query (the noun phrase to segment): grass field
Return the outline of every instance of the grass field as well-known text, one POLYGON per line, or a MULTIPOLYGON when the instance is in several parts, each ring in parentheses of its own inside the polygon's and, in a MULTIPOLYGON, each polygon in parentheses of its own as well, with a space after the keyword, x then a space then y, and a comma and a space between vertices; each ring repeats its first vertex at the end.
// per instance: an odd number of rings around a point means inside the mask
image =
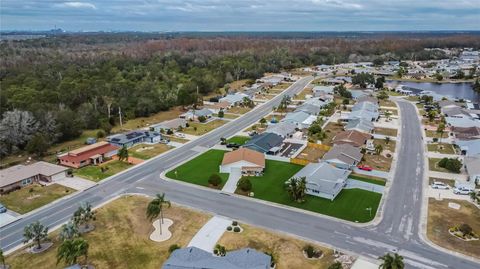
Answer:
MULTIPOLYGON (((429 130, 424 131, 426 132, 426 136, 429 137, 436 138, 440 138, 440 133, 438 133, 435 131, 429 130)), ((448 132, 444 132, 441 137, 442 138, 447 138, 448 136, 448 132)))
POLYGON ((129 156, 145 160, 149 159, 169 150, 173 148, 172 147, 165 144, 159 144, 153 144, 152 145, 142 144, 137 145, 129 149, 129 156))
POLYGON ((395 103, 393 101, 389 100, 379 100, 379 105, 385 107, 397 107, 395 103))
POLYGON ((232 114, 226 113, 224 113, 224 118, 231 119, 235 119, 239 117, 239 115, 232 114))
POLYGON ((392 155, 395 150, 396 141, 390 141, 387 145, 384 139, 374 139, 374 144, 376 145, 378 144, 382 146, 384 151, 382 154, 378 155, 374 154, 364 154, 364 161, 361 162, 361 164, 365 164, 377 170, 384 171, 390 171, 392 161, 393 157, 386 157, 386 153, 385 151, 390 151, 392 155))
POLYGON ((98 166, 89 165, 78 169, 74 170, 74 175, 91 180, 97 182, 120 172, 129 168, 133 165, 123 161, 113 160, 98 166), (102 173, 101 167, 108 169, 102 173))
POLYGON ((432 144, 429 144, 427 145, 428 151, 434 152, 438 152, 444 154, 456 154, 455 148, 454 145, 450 144, 442 143, 436 143, 432 144))
MULTIPOLYGON (((88 254, 90 263, 96 268, 110 268, 127 269, 134 268, 159 269, 169 256, 168 247, 174 243, 185 248, 195 234, 211 217, 202 213, 174 205, 164 210, 165 218, 173 219, 174 223, 169 229, 172 233, 172 237, 167 241, 159 243, 149 240, 149 236, 153 231, 153 225, 146 219, 145 212, 149 199, 142 197, 136 196, 132 197, 122 197, 97 210, 95 225, 95 230, 84 235, 90 246, 88 254)), ((12 268, 35 268, 42 269, 65 268, 65 263, 56 264, 56 255, 59 244, 57 236, 59 232, 54 232, 49 236, 54 244, 49 250, 40 254, 30 254, 21 249, 8 256, 6 261, 12 268)), ((83 257, 79 261, 83 262, 83 257)))
POLYGON ((376 177, 367 175, 353 173, 348 177, 359 181, 361 181, 378 185, 386 186, 386 180, 383 178, 376 177))
POLYGON ((219 167, 223 159, 225 151, 219 150, 210 150, 195 158, 173 169, 166 174, 167 177, 203 186, 209 186, 208 180, 211 175, 215 173, 219 174, 222 179, 222 184, 218 187, 221 189, 226 182, 228 178, 228 174, 223 173, 219 173, 219 167))
POLYGON ((235 136, 227 140, 228 143, 235 143, 241 145, 243 145, 251 139, 250 137, 244 136, 235 136))
POLYGON ((231 108, 226 112, 234 114, 244 114, 253 109, 251 108, 239 106, 236 106, 231 108))
POLYGON ((429 170, 434 171, 448 173, 454 173, 444 168, 438 166, 438 162, 442 159, 438 158, 428 158, 429 164, 429 170))
POLYGON ((304 167, 299 165, 271 160, 266 160, 266 167, 264 175, 260 177, 250 177, 252 184, 255 198, 303 209, 335 217, 351 221, 367 222, 373 219, 382 195, 371 192, 358 189, 345 189, 338 195, 334 201, 307 195, 305 203, 299 203, 292 201, 285 188, 284 182, 304 167), (372 215, 365 209, 369 207, 372 207, 372 215))
POLYGON ((9 194, 1 195, 0 198, 0 202, 9 209, 18 213, 23 214, 50 203, 55 200, 72 193, 76 190, 66 187, 62 186, 58 184, 54 184, 47 186, 42 186, 38 184, 33 184, 16 191, 10 192, 9 194))
POLYGON ((336 135, 344 130, 344 125, 336 123, 330 122, 325 126, 324 132, 325 130, 326 137, 323 141, 322 139, 322 144, 331 145, 331 142, 336 135))
POLYGON ((294 97, 293 99, 300 100, 305 100, 307 94, 308 95, 313 95, 313 91, 312 88, 306 88, 303 90, 294 97))
POLYGON ((317 148, 316 148, 309 146, 308 146, 296 157, 299 159, 303 159, 307 160, 311 162, 318 162, 319 159, 323 157, 323 155, 328 151, 317 148))
POLYGON ((386 128, 375 128, 374 131, 374 133, 389 136, 396 137, 398 132, 396 129, 386 128))
POLYGON ((214 129, 219 127, 223 125, 228 122, 221 120, 213 120, 206 123, 193 122, 189 122, 189 127, 183 129, 183 133, 199 136, 207 133, 214 129))
POLYGON ((243 233, 224 233, 218 243, 226 247, 228 251, 244 248, 253 248, 259 251, 273 253, 277 260, 276 269, 282 269, 298 268, 307 269, 327 269, 329 265, 334 262, 333 250, 325 247, 305 242, 299 239, 271 232, 267 230, 239 223, 243 229, 243 233), (312 245, 315 249, 323 251, 324 256, 320 259, 306 259, 302 252, 305 245, 312 245))
POLYGON ((480 217, 479 219, 480 210, 468 201, 443 199, 441 202, 431 197, 429 200, 428 212, 427 235, 430 240, 441 247, 449 249, 453 251, 460 252, 466 255, 480 258, 480 240, 466 242, 455 237, 449 234, 448 229, 455 226, 465 223, 471 226, 473 230, 476 234, 480 234, 480 217), (448 204, 451 202, 456 203, 460 205, 460 209, 458 210, 449 207, 448 204))
POLYGON ((153 124, 159 123, 163 121, 174 119, 179 117, 180 114, 184 113, 181 107, 176 107, 167 111, 163 111, 152 115, 148 117, 140 117, 132 119, 128 119, 124 118, 125 122, 121 128, 119 124, 113 127, 112 132, 115 133, 120 132, 123 130, 133 130, 149 126, 153 124))

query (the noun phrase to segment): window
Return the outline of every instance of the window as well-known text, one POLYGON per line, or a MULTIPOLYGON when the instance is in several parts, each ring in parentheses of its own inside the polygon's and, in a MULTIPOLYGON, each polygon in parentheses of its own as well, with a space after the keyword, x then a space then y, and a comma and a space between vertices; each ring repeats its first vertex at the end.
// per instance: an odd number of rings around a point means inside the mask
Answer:
POLYGON ((32 183, 32 179, 30 178, 22 180, 22 185, 24 185, 24 186, 32 183))

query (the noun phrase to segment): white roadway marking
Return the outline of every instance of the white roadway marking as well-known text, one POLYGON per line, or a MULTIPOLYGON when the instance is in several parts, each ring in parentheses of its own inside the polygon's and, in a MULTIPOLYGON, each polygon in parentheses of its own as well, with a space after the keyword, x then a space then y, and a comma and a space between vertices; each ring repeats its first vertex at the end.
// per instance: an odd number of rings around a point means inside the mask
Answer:
POLYGON ((410 259, 411 264, 417 267, 426 268, 433 268, 437 269, 440 267, 438 266, 444 267, 448 267, 447 265, 422 257, 413 252, 402 250, 398 253, 403 256, 404 256, 406 261, 410 259), (419 263, 430 265, 434 267, 432 267, 428 266, 420 267, 418 263, 419 263), (414 260, 418 262, 411 261, 414 260))

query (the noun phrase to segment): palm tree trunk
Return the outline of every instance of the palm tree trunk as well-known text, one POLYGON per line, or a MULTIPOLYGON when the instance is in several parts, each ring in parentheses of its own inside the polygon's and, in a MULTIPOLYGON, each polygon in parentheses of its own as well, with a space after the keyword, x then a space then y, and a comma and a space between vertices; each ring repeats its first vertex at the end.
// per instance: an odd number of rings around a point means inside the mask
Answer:
POLYGON ((41 240, 39 239, 35 240, 37 241, 37 249, 41 249, 41 240))

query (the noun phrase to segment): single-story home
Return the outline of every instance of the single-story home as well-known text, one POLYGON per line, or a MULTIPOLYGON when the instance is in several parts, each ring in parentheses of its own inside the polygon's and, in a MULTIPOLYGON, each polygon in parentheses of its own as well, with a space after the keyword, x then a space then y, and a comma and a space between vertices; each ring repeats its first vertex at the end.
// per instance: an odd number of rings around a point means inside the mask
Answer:
POLYGON ((269 125, 266 130, 267 132, 276 134, 284 138, 288 138, 293 136, 292 135, 296 132, 297 128, 295 124, 290 122, 280 122, 278 123, 269 125))
POLYGON ((463 118, 472 118, 469 112, 466 110, 458 106, 448 106, 450 107, 445 107, 441 109, 441 113, 445 115, 446 117, 463 118))
POLYGON ((476 127, 454 127, 452 128, 456 139, 459 140, 465 140, 480 139, 480 126, 476 127))
POLYGON ((243 102, 244 98, 246 98, 250 99, 249 95, 243 93, 237 92, 238 93, 230 94, 229 94, 224 97, 219 99, 219 102, 224 102, 228 103, 232 106, 239 104, 243 102))
POLYGON ((82 147, 57 156, 59 163, 62 165, 74 168, 79 168, 87 165, 92 164, 96 165, 102 163, 106 159, 111 157, 117 154, 120 146, 113 145, 105 141, 101 141, 94 144, 82 147))
POLYGON ((295 112, 299 112, 302 111, 309 114, 310 115, 317 115, 319 114, 321 110, 321 106, 317 106, 313 104, 305 103, 299 106, 295 109, 295 112))
POLYGON ((465 128, 470 127, 480 127, 480 120, 475 120, 471 118, 445 117, 445 119, 448 125, 454 127, 461 127, 465 128))
POLYGON ((475 155, 480 154, 480 139, 475 139, 471 140, 459 140, 454 143, 460 148, 460 150, 462 155, 471 156, 475 155))
POLYGON ((156 124, 151 125, 150 128, 151 131, 159 132, 162 130, 166 131, 169 130, 176 130, 179 128, 185 128, 187 123, 188 122, 184 119, 180 118, 175 118, 177 119, 174 119, 166 121, 156 124))
POLYGON ((231 104, 230 103, 225 101, 226 102, 222 102, 214 103, 204 104, 204 108, 206 108, 210 110, 212 112, 217 114, 221 111, 225 111, 224 112, 230 108, 231 106, 231 104))
POLYGON ((361 97, 366 96, 367 96, 370 94, 362 90, 348 90, 350 91, 352 95, 352 99, 356 100, 361 97))
POLYGON ((206 108, 203 108, 199 110, 190 110, 187 112, 180 115, 180 119, 181 118, 188 120, 198 120, 198 118, 202 116, 206 118, 211 118, 213 114, 214 113, 210 110, 206 108))
POLYGON ((353 146, 349 144, 338 144, 340 145, 335 145, 323 156, 322 160, 338 168, 345 169, 350 169, 354 167, 361 162, 363 155, 360 148, 353 146))
POLYGON ((374 128, 374 124, 370 121, 366 119, 362 118, 356 118, 358 119, 353 119, 349 121, 348 122, 344 128, 346 130, 354 130, 366 133, 370 133, 372 132, 374 128))
POLYGON ((357 97, 357 101, 358 103, 363 102, 369 102, 374 104, 378 104, 378 99, 374 97, 370 96, 362 96, 358 98, 357 97))
POLYGON ((333 166, 325 162, 321 162, 319 163, 310 163, 294 175, 293 178, 300 178, 305 177, 307 183, 306 189, 306 193, 312 195, 332 200, 337 196, 344 187, 349 176, 351 172, 350 170, 340 169, 333 166))
POLYGON ((240 148, 240 149, 225 153, 222 162, 220 166, 220 173, 231 173, 233 169, 239 171, 244 175, 251 175, 258 176, 262 174, 265 168, 265 158, 264 154, 257 151, 246 148, 240 148))
POLYGON ((464 160, 465 168, 466 171, 468 175, 469 181, 473 183, 480 183, 480 155, 475 155, 471 156, 466 156, 464 160))
POLYGON ((287 122, 295 124, 298 129, 304 129, 309 128, 312 123, 317 119, 317 117, 306 112, 302 111, 295 111, 297 112, 287 113, 287 114, 285 118, 280 121, 283 122, 287 122))
POLYGON ((283 142, 283 138, 277 134, 268 132, 263 133, 255 136, 243 145, 244 148, 246 148, 254 150, 262 153, 271 154, 275 154, 279 152, 281 148, 281 146, 283 142))
POLYGON ((163 265, 161 269, 228 269, 226 268, 235 269, 269 269, 271 264, 271 257, 268 255, 250 248, 246 248, 227 252, 225 256, 215 256, 208 252, 195 247, 187 247, 173 251, 163 265))
POLYGON ((372 135, 361 132, 354 130, 350 130, 348 131, 344 131, 339 133, 333 138, 332 142, 334 145, 339 144, 349 144, 356 147, 361 147, 365 145, 366 141, 372 137, 372 135))
POLYGON ((152 144, 159 143, 162 138, 161 134, 158 132, 139 130, 135 130, 137 131, 133 131, 125 133, 113 135, 107 137, 107 141, 112 144, 120 147, 124 147, 124 146, 128 148, 140 143, 148 143, 152 144))
POLYGON ((314 86, 312 90, 314 96, 316 97, 322 95, 322 93, 329 94, 333 95, 334 91, 334 87, 332 86, 314 86))
POLYGON ((0 171, 0 193, 6 193, 20 188, 31 184, 35 182, 39 183, 44 182, 51 182, 62 179, 66 177, 66 172, 68 168, 61 166, 41 161, 28 165, 17 165, 1 170, 0 171))

